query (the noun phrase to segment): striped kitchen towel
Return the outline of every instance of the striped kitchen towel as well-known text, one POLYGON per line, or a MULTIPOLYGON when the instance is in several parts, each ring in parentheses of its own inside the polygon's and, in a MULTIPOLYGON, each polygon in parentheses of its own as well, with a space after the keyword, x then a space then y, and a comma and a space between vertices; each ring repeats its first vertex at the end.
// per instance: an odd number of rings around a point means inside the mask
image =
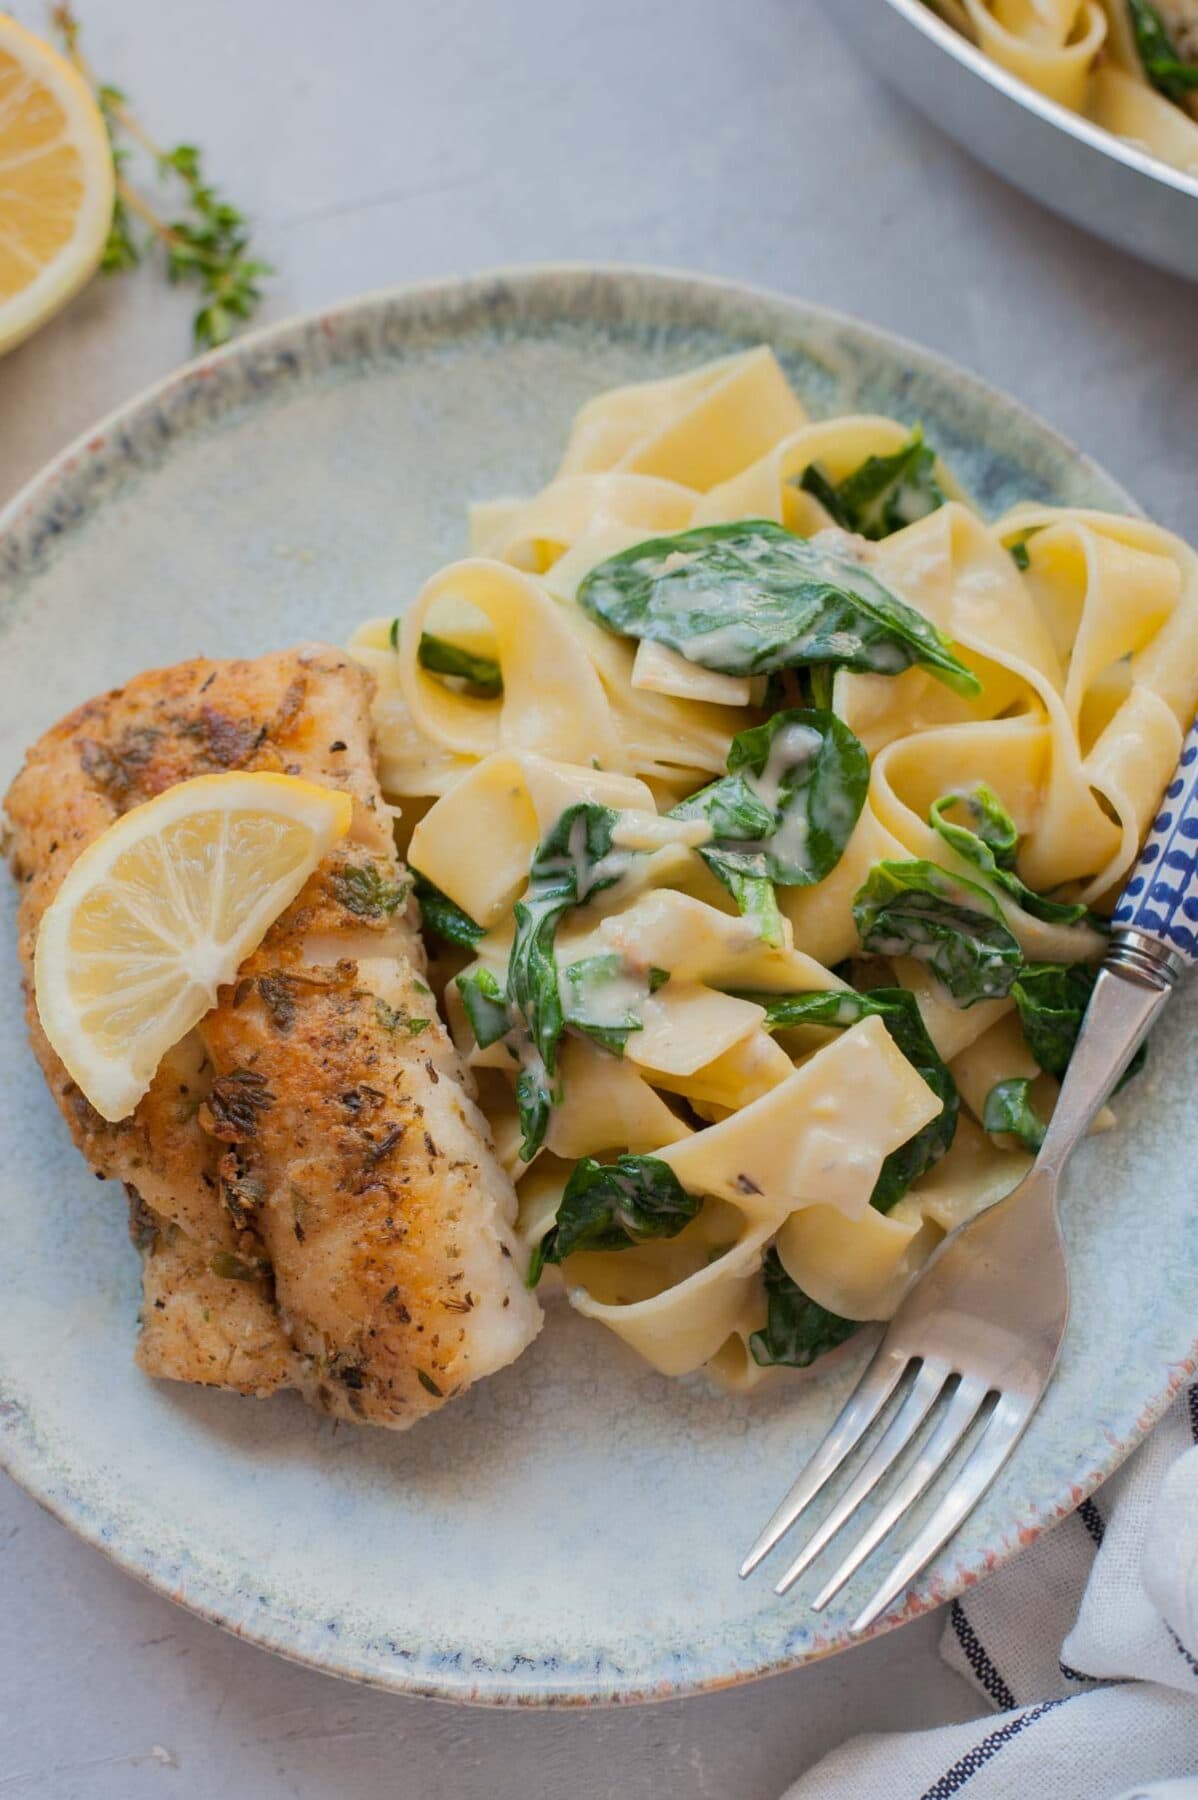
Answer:
POLYGON ((856 1738, 823 1760, 789 1790, 785 1800, 1060 1800, 1198 1800, 1198 1391, 1195 1386, 1179 1401, 1144 1445, 1095 1496, 1011 1563, 949 1608, 941 1653, 999 1713, 935 1731, 856 1738))

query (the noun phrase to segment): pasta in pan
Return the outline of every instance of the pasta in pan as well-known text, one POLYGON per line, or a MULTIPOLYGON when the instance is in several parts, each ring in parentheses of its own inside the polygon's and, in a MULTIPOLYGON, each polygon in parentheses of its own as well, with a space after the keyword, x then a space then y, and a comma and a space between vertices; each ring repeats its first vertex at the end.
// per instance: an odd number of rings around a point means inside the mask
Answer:
POLYGON ((1198 558, 1176 537, 1139 519, 1028 504, 987 525, 917 431, 880 416, 810 421, 765 347, 677 377, 605 393, 579 412, 557 477, 536 497, 474 509, 474 555, 437 573, 402 619, 366 623, 350 646, 378 677, 375 718, 384 788, 402 814, 427 933, 442 946, 449 1023, 476 1077, 500 1158, 516 1180, 531 1280, 558 1266, 571 1302, 668 1375, 703 1368, 742 1388, 780 1366, 804 1366, 869 1320, 889 1316, 905 1283, 945 1232, 1015 1185, 1041 1138, 1105 942, 1104 918, 1146 831, 1198 698, 1198 558))
POLYGON ((1007 70, 1056 101, 1180 170, 1198 174, 1198 4, 1193 0, 929 0, 935 10, 1007 70))

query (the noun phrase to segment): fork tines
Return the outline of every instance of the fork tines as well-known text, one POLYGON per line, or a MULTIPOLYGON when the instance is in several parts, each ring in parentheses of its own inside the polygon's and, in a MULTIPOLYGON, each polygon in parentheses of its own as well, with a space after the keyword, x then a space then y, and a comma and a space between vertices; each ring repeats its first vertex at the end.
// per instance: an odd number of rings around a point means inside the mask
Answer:
POLYGON ((784 1595, 851 1519, 934 1414, 932 1429, 859 1539, 811 1603, 820 1612, 889 1535, 895 1525, 918 1500, 981 1418, 980 1433, 937 1507, 850 1628, 854 1634, 865 1631, 900 1594, 956 1530, 991 1483, 1032 1415, 1034 1401, 996 1391, 986 1380, 884 1342, 821 1445, 768 1522, 739 1569, 747 1577, 781 1541, 865 1437, 901 1384, 907 1383, 895 1411, 845 1493, 831 1509, 776 1585, 775 1592, 784 1595))

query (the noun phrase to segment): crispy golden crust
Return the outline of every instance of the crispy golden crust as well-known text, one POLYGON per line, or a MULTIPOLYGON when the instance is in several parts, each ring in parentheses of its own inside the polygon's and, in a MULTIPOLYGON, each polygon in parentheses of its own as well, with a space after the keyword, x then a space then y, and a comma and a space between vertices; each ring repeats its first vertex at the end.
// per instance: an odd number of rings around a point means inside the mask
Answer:
POLYGON ((382 809, 368 751, 368 678, 343 652, 317 645, 246 661, 214 662, 203 658, 139 675, 122 688, 85 703, 45 733, 31 749, 7 796, 6 807, 13 830, 12 868, 21 890, 22 955, 26 955, 38 920, 76 857, 115 817, 188 777, 244 769, 292 773, 349 791, 359 803, 355 834, 385 851, 389 845, 388 821, 382 809), (351 754, 345 729, 351 729, 357 754, 351 754))
POLYGON ((511 1243, 495 1201, 504 1190, 428 990, 409 967, 388 955, 350 960, 295 976, 279 954, 295 942, 285 918, 243 970, 243 1001, 211 1013, 201 1029, 218 1079, 200 1118, 228 1147, 221 1178, 249 1194, 295 1347, 310 1357, 311 1380, 324 1407, 385 1424, 406 1423, 467 1386, 480 1353, 490 1363, 497 1342, 523 1346, 532 1308, 516 1277, 511 1243), (487 1241, 496 1268, 488 1274, 478 1266, 487 1241))
POLYGON ((264 1397, 295 1382, 295 1358, 259 1275, 255 1247, 245 1243, 246 1254, 198 1243, 146 1204, 136 1189, 129 1186, 130 1234, 142 1256, 143 1284, 142 1321, 135 1359, 145 1374, 228 1389, 254 1397, 264 1397))
POLYGON ((294 773, 352 793, 355 823, 191 1038, 169 1055, 131 1120, 107 1126, 74 1086, 42 1035, 31 996, 27 1007, 33 1046, 79 1146, 97 1170, 127 1182, 144 1266, 143 1328, 137 1359, 148 1372, 260 1393, 296 1384, 313 1403, 338 1414, 401 1428, 520 1351, 539 1327, 539 1310, 516 1275, 510 1228, 515 1196, 489 1151, 485 1126, 466 1093, 463 1073, 419 975, 424 966, 414 911, 372 767, 368 676, 341 652, 316 646, 243 663, 194 662, 147 674, 76 711, 37 743, 8 795, 14 874, 23 889, 18 926, 28 985, 37 923, 75 857, 121 812, 189 776, 238 768, 294 773))
POLYGON ((173 1249, 162 1234, 139 1233, 143 1259, 143 1330, 138 1359, 154 1373, 182 1380, 211 1382, 216 1368, 231 1373, 221 1384, 258 1395, 295 1381, 292 1350, 265 1288, 211 1278, 210 1263, 222 1253, 238 1255, 245 1246, 221 1201, 217 1149, 198 1123, 198 1110, 212 1076, 198 1038, 170 1053, 133 1117, 111 1126, 96 1114, 45 1040, 32 994, 33 953, 38 923, 76 857, 122 813, 186 775, 248 765, 277 768, 292 751, 288 735, 296 723, 296 697, 307 693, 308 677, 291 655, 254 664, 216 664, 201 660, 146 675, 81 707, 47 732, 31 750, 7 797, 13 875, 20 885, 19 948, 26 978, 26 1015, 32 1046, 78 1146, 97 1173, 128 1183, 171 1230, 173 1249), (192 1305, 197 1271, 207 1267, 214 1289, 198 1307, 192 1305), (258 1355, 230 1360, 226 1341, 248 1335, 258 1355), (166 1327, 181 1310, 195 1315, 186 1334, 166 1327), (261 741, 250 710, 265 709, 271 727, 261 741))

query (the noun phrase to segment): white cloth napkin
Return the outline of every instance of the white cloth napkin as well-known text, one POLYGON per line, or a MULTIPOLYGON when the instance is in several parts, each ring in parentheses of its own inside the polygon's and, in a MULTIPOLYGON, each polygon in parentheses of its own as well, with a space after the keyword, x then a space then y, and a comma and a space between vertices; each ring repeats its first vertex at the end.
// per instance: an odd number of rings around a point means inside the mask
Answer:
POLYGON ((946 1660, 975 1685, 999 1716, 920 1733, 855 1738, 827 1757, 789 1789, 785 1800, 1026 1800, 1198 1800, 1198 1385, 1181 1397, 1145 1444, 1096 1495, 999 1573, 950 1606, 941 1649, 946 1660))

